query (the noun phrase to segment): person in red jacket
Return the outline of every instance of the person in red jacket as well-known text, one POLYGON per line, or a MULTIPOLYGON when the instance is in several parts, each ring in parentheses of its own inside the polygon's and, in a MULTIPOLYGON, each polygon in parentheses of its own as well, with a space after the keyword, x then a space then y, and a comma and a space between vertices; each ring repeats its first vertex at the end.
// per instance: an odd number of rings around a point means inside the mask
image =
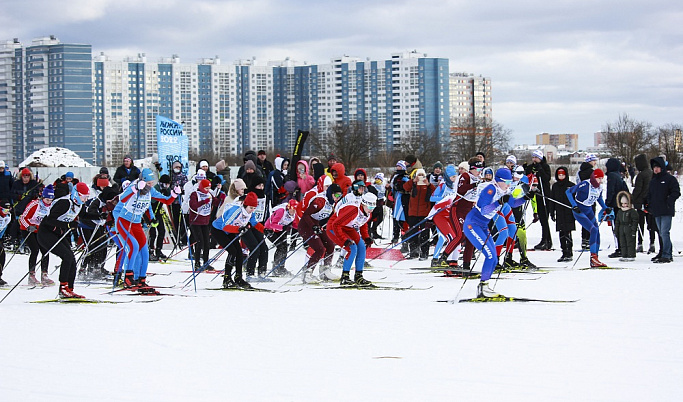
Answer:
POLYGON ((211 182, 207 179, 203 179, 198 184, 197 189, 190 195, 189 206, 190 204, 189 217, 191 232, 195 241, 194 250, 194 260, 195 270, 199 270, 202 266, 200 260, 204 262, 204 269, 211 272, 215 269, 208 264, 209 260, 210 230, 211 217, 210 217, 213 205, 217 203, 217 199, 211 195, 211 182))
POLYGON ((336 184, 331 184, 325 192, 321 192, 311 199, 299 222, 298 232, 306 242, 309 247, 309 253, 310 257, 307 263, 305 274, 309 274, 311 277, 317 263, 324 257, 324 261, 319 270, 319 278, 322 280, 331 280, 336 279, 331 273, 332 261, 335 245, 333 241, 328 237, 327 233, 323 228, 324 224, 333 212, 336 202, 342 198, 341 188, 336 184))
POLYGON ((423 219, 427 217, 432 207, 430 200, 431 195, 434 191, 435 187, 430 183, 424 169, 417 169, 414 178, 404 183, 404 190, 410 194, 409 207, 407 221, 411 229, 404 235, 405 239, 411 236, 418 231, 422 230, 419 235, 416 235, 409 239, 410 249, 410 257, 413 258, 419 257, 420 261, 427 260, 429 251, 429 231, 425 230, 426 224, 423 219))
POLYGON ((286 268, 284 262, 286 258, 288 245, 287 238, 293 226, 298 224, 298 219, 297 211, 299 204, 296 200, 292 199, 285 203, 274 207, 270 216, 266 221, 264 225, 265 229, 264 233, 275 246, 276 250, 273 260, 273 276, 285 276, 289 274, 286 268))
POLYGON ((363 278, 363 270, 365 261, 366 247, 372 244, 372 240, 369 235, 367 224, 376 205, 377 197, 371 193, 364 193, 359 202, 354 202, 355 197, 346 197, 338 202, 335 213, 328 223, 327 234, 336 244, 344 248, 347 252, 343 266, 343 271, 340 280, 340 286, 371 286, 372 283, 363 278), (350 280, 350 270, 355 261, 355 273, 354 280, 350 280))
POLYGON ((54 198, 54 187, 50 184, 43 189, 42 199, 36 199, 30 202, 19 219, 20 229, 29 233, 24 237, 30 251, 28 285, 35 286, 41 283, 43 287, 54 285, 54 282, 48 276, 49 258, 48 249, 45 249, 38 244, 37 235, 36 233, 42 220, 49 213, 50 207, 54 198), (39 281, 35 276, 36 263, 39 251, 42 255, 41 264, 41 280, 39 281))
POLYGON ((352 184, 351 179, 345 175, 345 166, 341 163, 335 163, 329 170, 333 178, 333 182, 339 185, 344 195, 348 193, 348 189, 352 184))

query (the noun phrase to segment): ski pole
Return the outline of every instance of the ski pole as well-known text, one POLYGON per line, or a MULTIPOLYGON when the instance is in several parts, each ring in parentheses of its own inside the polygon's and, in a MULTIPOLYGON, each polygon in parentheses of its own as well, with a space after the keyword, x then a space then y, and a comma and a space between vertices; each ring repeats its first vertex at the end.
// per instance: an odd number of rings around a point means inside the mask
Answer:
POLYGON ((297 246, 294 250, 281 261, 270 270, 264 277, 265 278, 266 278, 272 274, 275 270, 281 266, 283 266, 286 261, 297 251, 301 248, 312 238, 318 234, 314 233, 311 236, 303 241, 301 245, 297 246))
MULTIPOLYGON (((267 238, 264 233, 264 239, 258 243, 258 245, 252 250, 250 250, 250 254, 247 256, 247 260, 253 256, 258 248, 264 243, 267 238)), ((225 270, 224 269, 220 271, 211 279, 211 282, 217 278, 219 276, 224 273, 225 270)))
POLYGON ((16 250, 12 253, 12 257, 3 265, 5 266, 9 266, 9 264, 19 251, 27 240, 33 233, 34 232, 29 232, 29 233, 22 241, 16 250))
MULTIPOLYGON (((59 238, 59 239, 41 258, 38 262, 37 260, 36 266, 40 265, 42 261, 56 246, 60 244, 63 239, 74 229, 70 228, 59 238)), ((10 290, 0 301, 1 304, 12 292, 29 274, 29 272, 27 272, 10 290)))
MULTIPOLYGON (((203 267, 208 266, 209 263, 215 261, 217 258, 219 256, 224 252, 237 240, 241 238, 242 234, 241 232, 238 236, 237 236, 224 247, 222 249, 219 253, 208 261, 203 267)), ((192 274, 186 279, 181 282, 188 282, 195 279, 196 275, 203 271, 202 267, 200 267, 200 269, 195 272, 194 267, 193 265, 193 274, 192 274)), ((186 283, 183 287, 183 288, 187 286, 187 284, 186 283)))

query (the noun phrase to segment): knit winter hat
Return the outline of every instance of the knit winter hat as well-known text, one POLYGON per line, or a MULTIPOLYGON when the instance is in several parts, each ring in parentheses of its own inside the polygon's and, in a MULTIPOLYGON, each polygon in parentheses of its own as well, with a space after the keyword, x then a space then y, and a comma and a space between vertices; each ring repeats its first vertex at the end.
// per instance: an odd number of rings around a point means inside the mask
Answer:
POLYGON ((532 157, 543 159, 544 156, 543 151, 539 150, 535 150, 534 152, 533 150, 532 157))
POLYGON ((496 182, 500 182, 511 181, 512 179, 511 170, 506 167, 502 167, 498 169, 497 169, 495 173, 495 180, 496 182))
POLYGON ((211 187, 211 183, 210 181, 206 179, 202 179, 199 183, 198 188, 198 190, 202 192, 207 192, 204 190, 208 187, 209 188, 211 187))
POLYGON ((159 178, 159 182, 162 183, 169 184, 171 183, 171 179, 169 175, 165 174, 159 178))
POLYGON ((242 179, 238 178, 233 181, 234 188, 237 190, 245 190, 247 187, 245 183, 242 179))
POLYGON ((434 169, 438 168, 443 169, 443 164, 439 161, 437 161, 433 166, 434 169))
POLYGON ((401 170, 405 171, 407 167, 406 164, 406 162, 402 160, 399 160, 396 165, 397 170, 401 170))
POLYGON ((74 173, 70 171, 66 173, 65 176, 67 178, 74 178, 74 173))
POLYGON ((49 184, 43 189, 42 196, 44 198, 54 199, 54 188, 52 184, 49 184))
POLYGON ((223 160, 221 160, 217 162, 215 166, 216 167, 216 171, 219 172, 225 169, 226 167, 226 162, 223 160))
POLYGON ((599 178, 604 178, 604 172, 600 169, 596 169, 591 173, 590 180, 591 186, 598 189, 599 185, 596 179, 599 178))
POLYGON ((462 162, 458 165, 459 170, 461 168, 467 171, 470 169, 469 163, 466 161, 462 162))
POLYGON ((144 168, 141 173, 140 177, 143 181, 148 182, 155 180, 155 177, 152 171, 148 168, 144 168))
POLYGON ((204 160, 200 161, 199 164, 200 168, 209 167, 209 165, 208 161, 204 160))
POLYGON ((79 195, 82 196, 89 195, 90 191, 88 186, 87 184, 83 182, 80 182, 76 184, 75 188, 79 195))
POLYGON ((513 163, 515 166, 517 163, 517 159, 515 155, 508 155, 506 158, 505 164, 506 163, 513 163))
POLYGON ((591 153, 587 153, 585 157, 585 162, 598 161, 598 157, 595 154, 591 153))
POLYGON ((246 207, 250 206, 255 208, 258 204, 258 199, 257 195, 253 192, 250 192, 246 197, 244 201, 243 202, 243 206, 246 207))
POLYGON ((253 161, 249 160, 244 164, 245 172, 248 168, 249 169, 256 171, 256 167, 253 161))
POLYGON ((199 181, 206 178, 206 173, 203 169, 199 169, 196 174, 195 177, 196 181, 199 181))
POLYGON ((21 170, 21 174, 22 176, 25 175, 31 175, 31 173, 30 169, 26 168, 25 168, 21 170))

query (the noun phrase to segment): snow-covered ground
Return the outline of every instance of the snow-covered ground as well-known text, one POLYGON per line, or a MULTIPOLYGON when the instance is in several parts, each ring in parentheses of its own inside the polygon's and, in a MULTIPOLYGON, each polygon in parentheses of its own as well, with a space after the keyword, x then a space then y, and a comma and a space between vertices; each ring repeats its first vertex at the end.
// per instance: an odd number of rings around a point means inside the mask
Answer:
MULTIPOLYGON (((602 259, 628 270, 571 270, 571 265, 555 263, 561 252, 529 252, 530 259, 538 265, 563 267, 541 275, 509 274, 494 285, 498 291, 513 296, 558 299, 581 299, 571 304, 510 303, 450 304, 435 301, 474 296, 477 281, 448 278, 410 268, 427 266, 429 262, 374 260, 364 276, 381 284, 430 289, 424 290, 331 290, 285 285, 281 278, 260 287, 290 290, 286 293, 227 292, 205 290, 221 284, 211 273, 197 277, 197 290, 166 289, 168 293, 183 294, 152 303, 76 305, 26 303, 56 296, 56 288, 35 289, 17 288, 0 306, 0 351, 0 401, 211 401, 215 400, 304 401, 340 400, 585 401, 679 401, 683 390, 683 317, 680 284, 683 280, 683 213, 674 217, 674 264, 650 264, 651 255, 639 254, 635 263, 620 263, 606 257, 614 248, 610 229, 602 224, 602 259)), ((172 274, 149 277, 153 285, 177 286, 188 277, 189 261, 166 264, 151 263, 150 272, 172 274)), ((80 284, 75 290, 91 298, 106 300, 140 300, 144 297, 105 294, 106 289, 80 284)), ((14 285, 26 272, 27 256, 16 255, 2 277, 14 285)), ((286 265, 296 271, 304 261, 300 251, 286 265)), ((538 243, 540 227, 536 223, 530 231, 529 245, 538 243)), ((588 267, 588 255, 582 255, 575 268, 588 267)), ((574 232, 575 245, 580 244, 580 232, 574 232)))

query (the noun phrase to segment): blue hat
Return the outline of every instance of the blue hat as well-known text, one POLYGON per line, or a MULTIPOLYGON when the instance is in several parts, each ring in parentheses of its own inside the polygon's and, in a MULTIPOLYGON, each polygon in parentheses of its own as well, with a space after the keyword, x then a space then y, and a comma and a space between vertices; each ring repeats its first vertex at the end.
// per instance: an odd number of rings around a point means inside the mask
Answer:
POLYGON ((54 199, 54 188, 52 184, 49 184, 43 189, 42 196, 44 198, 54 199))
POLYGON ((66 178, 74 178, 74 173, 69 171, 69 173, 68 171, 65 175, 66 178))
POLYGON ((503 167, 498 169, 497 170, 495 174, 495 181, 499 182, 510 181, 512 180, 511 170, 506 167, 503 167))
POLYGON ((446 166, 445 171, 447 177, 451 177, 452 176, 457 175, 457 171, 454 165, 450 164, 446 166))
POLYGON ((156 180, 156 178, 150 168, 144 168, 141 173, 140 177, 143 181, 147 182, 151 181, 156 180))

